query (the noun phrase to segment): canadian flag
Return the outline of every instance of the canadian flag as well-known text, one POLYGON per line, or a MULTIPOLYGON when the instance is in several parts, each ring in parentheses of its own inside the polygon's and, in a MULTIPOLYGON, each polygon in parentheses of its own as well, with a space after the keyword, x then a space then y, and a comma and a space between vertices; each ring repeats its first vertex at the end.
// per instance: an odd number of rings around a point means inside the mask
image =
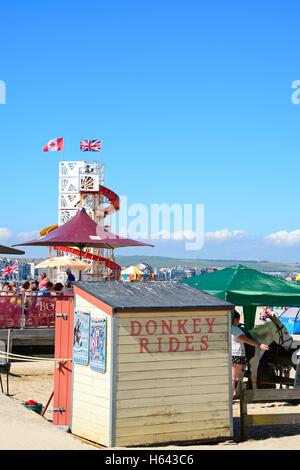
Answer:
POLYGON ((63 151, 64 147, 64 138, 57 138, 48 142, 48 143, 43 149, 44 152, 63 151))

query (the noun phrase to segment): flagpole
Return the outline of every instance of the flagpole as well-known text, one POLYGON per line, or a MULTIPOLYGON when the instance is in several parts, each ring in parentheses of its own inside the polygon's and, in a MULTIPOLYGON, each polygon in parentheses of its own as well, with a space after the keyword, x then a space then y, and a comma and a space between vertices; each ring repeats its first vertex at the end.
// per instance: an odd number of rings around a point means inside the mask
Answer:
POLYGON ((65 140, 63 137, 64 141, 63 139, 63 144, 62 155, 64 161, 65 159, 65 140))

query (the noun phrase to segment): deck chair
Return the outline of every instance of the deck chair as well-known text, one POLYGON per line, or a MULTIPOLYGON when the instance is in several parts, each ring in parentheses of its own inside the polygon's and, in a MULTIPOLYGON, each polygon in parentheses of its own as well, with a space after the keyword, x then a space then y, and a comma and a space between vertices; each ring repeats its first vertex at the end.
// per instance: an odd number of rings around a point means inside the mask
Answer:
MULTIPOLYGON (((4 393, 4 391, 2 379, 2 375, 6 375, 6 395, 9 396, 9 376, 11 365, 11 363, 10 359, 5 357, 1 354, 0 357, 0 380, 1 392, 4 393)), ((7 341, 1 340, 0 341, 0 352, 3 353, 11 352, 12 343, 11 339, 11 335, 8 335, 8 337, 7 341)))

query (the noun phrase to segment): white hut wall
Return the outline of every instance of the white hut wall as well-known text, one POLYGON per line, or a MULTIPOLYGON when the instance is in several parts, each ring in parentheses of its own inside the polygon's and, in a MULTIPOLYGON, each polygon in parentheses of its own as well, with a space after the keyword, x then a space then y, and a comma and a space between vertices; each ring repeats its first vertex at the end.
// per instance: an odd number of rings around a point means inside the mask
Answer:
POLYGON ((92 441, 100 443, 106 446, 110 445, 109 441, 110 429, 110 412, 111 406, 110 399, 111 351, 111 317, 95 306, 78 295, 76 295, 76 309, 83 312, 90 312, 91 318, 97 320, 105 318, 107 322, 106 365, 106 372, 102 374, 96 371, 91 370, 90 365, 86 366, 74 363, 73 382, 72 410, 71 429, 72 433, 92 441))
POLYGON ((229 367, 230 351, 228 337, 229 331, 228 311, 188 312, 123 313, 117 315, 117 333, 116 380, 115 446, 143 445, 168 442, 217 439, 229 437, 232 433, 231 400, 231 377, 229 367))

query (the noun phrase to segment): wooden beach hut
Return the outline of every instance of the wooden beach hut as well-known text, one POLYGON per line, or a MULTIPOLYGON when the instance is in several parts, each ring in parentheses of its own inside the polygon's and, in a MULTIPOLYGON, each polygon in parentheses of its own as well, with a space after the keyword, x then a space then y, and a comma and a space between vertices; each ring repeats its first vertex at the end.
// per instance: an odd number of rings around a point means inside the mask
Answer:
MULTIPOLYGON (((70 420, 69 427, 72 433, 105 446, 131 446, 193 441, 220 441, 229 439, 233 436, 232 420, 230 330, 232 305, 184 284, 159 282, 141 283, 106 282, 77 282, 75 286, 75 307, 74 318, 67 316, 74 333, 72 342, 68 341, 72 348, 73 360, 72 380, 64 372, 56 374, 56 410, 67 408, 59 400, 59 390, 63 390, 70 409, 70 420), (61 383, 66 378, 72 390, 67 394, 61 383)), ((67 342, 57 338, 57 358, 60 354, 59 345, 67 344, 68 328, 64 328, 67 342)))

